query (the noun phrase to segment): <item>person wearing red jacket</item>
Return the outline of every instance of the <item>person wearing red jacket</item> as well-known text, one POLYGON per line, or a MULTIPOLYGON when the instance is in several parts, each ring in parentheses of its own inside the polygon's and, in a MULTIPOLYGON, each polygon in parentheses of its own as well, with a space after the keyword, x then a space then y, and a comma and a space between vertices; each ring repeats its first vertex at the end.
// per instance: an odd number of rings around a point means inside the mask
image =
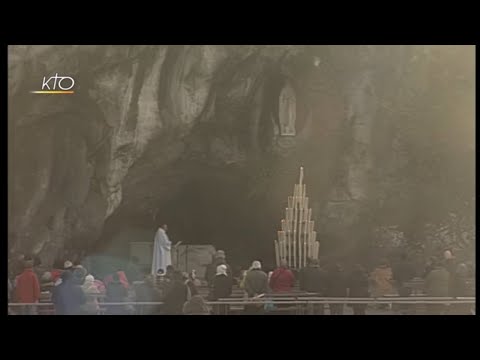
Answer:
POLYGON ((54 284, 57 280, 59 280, 63 271, 63 270, 54 268, 50 271, 51 275, 51 280, 54 284))
MULTIPOLYGON (((39 302, 40 296, 40 286, 38 278, 33 269, 33 260, 27 259, 25 262, 24 270, 21 274, 16 277, 15 298, 17 303, 35 303, 39 302)), ((26 306, 21 309, 21 313, 25 315, 36 315, 36 306, 26 306)))
MULTIPOLYGON (((120 270, 116 271, 115 273, 118 275, 120 283, 122 284, 124 288, 128 290, 129 288, 129 284, 128 280, 124 271, 120 270)), ((106 288, 113 280, 113 274, 111 274, 105 277, 103 282, 106 288)))
POLYGON ((282 292, 290 292, 293 287, 295 282, 295 278, 291 270, 289 270, 286 260, 282 260, 279 268, 274 271, 270 279, 270 286, 271 290, 275 293, 282 292))

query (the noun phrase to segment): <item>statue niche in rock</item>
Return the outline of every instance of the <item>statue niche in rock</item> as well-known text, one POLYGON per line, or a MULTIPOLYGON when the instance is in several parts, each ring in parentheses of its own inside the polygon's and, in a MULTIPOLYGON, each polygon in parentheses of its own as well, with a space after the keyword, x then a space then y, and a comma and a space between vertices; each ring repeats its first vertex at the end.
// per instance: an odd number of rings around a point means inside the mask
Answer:
POLYGON ((295 92, 291 85, 287 83, 285 87, 281 90, 279 101, 279 109, 280 131, 280 135, 285 136, 295 136, 296 134, 295 126, 296 116, 296 99, 295 92))

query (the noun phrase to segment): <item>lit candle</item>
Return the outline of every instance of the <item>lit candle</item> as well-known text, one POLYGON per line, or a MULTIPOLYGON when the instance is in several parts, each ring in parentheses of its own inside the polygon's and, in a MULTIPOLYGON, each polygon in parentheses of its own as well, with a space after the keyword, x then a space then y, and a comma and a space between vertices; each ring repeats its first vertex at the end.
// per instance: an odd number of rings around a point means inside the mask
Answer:
POLYGON ((276 261, 277 266, 280 266, 280 264, 279 257, 280 259, 279 253, 279 249, 278 242, 276 239, 274 242, 275 247, 275 251, 276 261))
POLYGON ((287 229, 288 231, 286 235, 287 237, 287 256, 288 266, 291 267, 291 232, 290 234, 289 224, 287 224, 287 229))
POLYGON ((294 268, 297 268, 297 259, 296 242, 296 235, 294 230, 293 237, 293 256, 294 264, 294 268))
POLYGON ((298 240, 299 258, 299 267, 302 267, 303 265, 303 250, 302 248, 303 246, 301 238, 302 239, 301 229, 298 235, 298 240))

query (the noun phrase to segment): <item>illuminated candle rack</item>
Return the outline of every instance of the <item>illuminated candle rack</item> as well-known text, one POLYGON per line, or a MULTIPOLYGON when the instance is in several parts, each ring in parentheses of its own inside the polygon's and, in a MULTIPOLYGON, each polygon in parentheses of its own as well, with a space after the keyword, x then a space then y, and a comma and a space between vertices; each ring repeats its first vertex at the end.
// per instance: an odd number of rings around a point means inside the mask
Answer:
POLYGON ((281 219, 281 231, 277 232, 278 238, 275 242, 275 254, 277 266, 279 266, 282 259, 285 259, 291 268, 299 269, 306 266, 308 258, 314 259, 318 259, 319 247, 319 243, 316 239, 317 234, 314 230, 314 221, 311 220, 312 213, 312 209, 308 207, 308 197, 306 197, 306 186, 303 182, 304 172, 301 166, 300 173, 299 183, 295 184, 293 196, 288 196, 288 207, 286 208, 285 219, 281 219))

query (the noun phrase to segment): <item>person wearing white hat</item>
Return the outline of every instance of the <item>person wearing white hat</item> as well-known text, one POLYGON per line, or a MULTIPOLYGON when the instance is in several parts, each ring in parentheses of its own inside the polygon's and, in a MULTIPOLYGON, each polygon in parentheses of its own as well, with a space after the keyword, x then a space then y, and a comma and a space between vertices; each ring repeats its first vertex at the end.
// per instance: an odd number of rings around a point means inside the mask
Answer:
POLYGON ((86 297, 86 303, 82 307, 82 313, 88 315, 94 315, 98 314, 99 309, 98 296, 100 295, 100 291, 97 286, 93 275, 90 274, 85 277, 85 280, 82 286, 82 289, 86 297))
MULTIPOLYGON (((232 290, 233 282, 231 277, 227 273, 227 266, 224 264, 220 264, 222 265, 217 266, 216 273, 213 283, 213 287, 212 300, 216 301, 216 300, 230 297, 232 290)), ((222 305, 217 306, 217 314, 222 315, 227 315, 227 306, 222 304, 222 305)))
POLYGON ((268 277, 266 273, 262 269, 260 261, 253 261, 253 262, 246 276, 245 283, 245 288, 250 298, 251 297, 257 296, 268 292, 268 277))
POLYGON ((213 301, 222 298, 226 298, 230 296, 232 292, 232 286, 233 286, 231 277, 229 277, 227 273, 227 269, 226 265, 222 264, 217 266, 215 280, 214 278, 213 297, 213 301))
POLYGON ((232 271, 230 266, 226 261, 226 256, 225 251, 221 250, 217 250, 214 256, 213 257, 212 263, 207 266, 205 277, 210 287, 212 287, 216 274, 217 267, 220 265, 225 265, 227 269, 227 274, 232 280, 233 281, 232 271))

